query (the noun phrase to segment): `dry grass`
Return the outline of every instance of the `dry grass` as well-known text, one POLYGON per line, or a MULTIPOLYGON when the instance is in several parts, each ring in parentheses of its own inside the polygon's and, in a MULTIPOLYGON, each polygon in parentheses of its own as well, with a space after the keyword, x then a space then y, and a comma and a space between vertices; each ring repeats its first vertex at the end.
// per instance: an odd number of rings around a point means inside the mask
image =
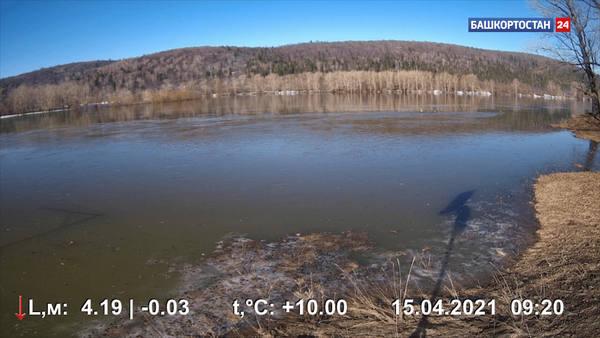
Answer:
POLYGON ((525 253, 522 259, 510 271, 517 287, 523 289, 523 293, 529 297, 559 299, 565 301, 566 315, 526 322, 527 327, 542 332, 565 334, 596 336, 600 333, 600 241, 600 173, 587 172, 561 173, 541 176, 535 186, 536 210, 541 227, 538 231, 539 241, 525 253))
POLYGON ((587 114, 575 116, 571 119, 552 126, 570 130, 574 133, 576 137, 593 141, 600 142, 600 121, 587 114))

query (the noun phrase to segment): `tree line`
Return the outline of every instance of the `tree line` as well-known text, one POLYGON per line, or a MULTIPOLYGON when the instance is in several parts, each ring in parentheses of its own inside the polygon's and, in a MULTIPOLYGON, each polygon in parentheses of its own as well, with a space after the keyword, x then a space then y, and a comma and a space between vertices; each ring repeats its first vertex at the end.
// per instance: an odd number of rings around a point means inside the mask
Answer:
POLYGON ((218 96, 270 93, 275 94, 292 94, 309 92, 360 93, 378 94, 388 92, 469 95, 549 95, 566 97, 581 96, 581 85, 575 81, 567 88, 561 87, 552 81, 542 90, 515 79, 509 82, 498 82, 494 80, 482 80, 473 74, 460 75, 417 70, 403 71, 365 71, 308 72, 284 75, 270 74, 265 76, 258 74, 248 76, 244 74, 235 77, 211 78, 185 83, 179 86, 166 85, 158 89, 133 90, 104 88, 96 89, 91 86, 73 81, 57 84, 34 86, 22 85, 11 91, 0 107, 3 114, 70 107, 74 108, 83 105, 100 103, 123 104, 178 101, 218 96))
POLYGON ((401 92, 440 90, 446 92, 484 90, 495 94, 507 92, 565 94, 573 95, 577 91, 574 84, 581 81, 582 74, 555 60, 536 55, 485 50, 446 44, 398 41, 350 41, 330 43, 308 43, 269 48, 221 47, 199 47, 178 49, 117 61, 100 61, 76 63, 47 68, 13 77, 0 79, 0 112, 4 114, 101 102, 155 102, 197 98, 207 94, 228 95, 249 92, 295 91, 378 92, 389 90, 401 92))

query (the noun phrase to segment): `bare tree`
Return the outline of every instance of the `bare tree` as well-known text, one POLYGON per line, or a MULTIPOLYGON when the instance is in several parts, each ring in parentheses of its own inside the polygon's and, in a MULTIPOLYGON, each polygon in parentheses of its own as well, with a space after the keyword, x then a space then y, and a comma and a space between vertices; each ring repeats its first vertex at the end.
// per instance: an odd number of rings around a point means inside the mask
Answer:
POLYGON ((600 66, 598 58, 600 47, 600 0, 535 0, 534 7, 547 17, 571 17, 571 32, 557 33, 550 33, 546 36, 549 44, 541 47, 542 50, 556 57, 562 61, 575 66, 582 70, 585 75, 585 94, 590 98, 592 105, 591 115, 600 121, 600 102, 599 95, 600 79, 598 73, 600 66))

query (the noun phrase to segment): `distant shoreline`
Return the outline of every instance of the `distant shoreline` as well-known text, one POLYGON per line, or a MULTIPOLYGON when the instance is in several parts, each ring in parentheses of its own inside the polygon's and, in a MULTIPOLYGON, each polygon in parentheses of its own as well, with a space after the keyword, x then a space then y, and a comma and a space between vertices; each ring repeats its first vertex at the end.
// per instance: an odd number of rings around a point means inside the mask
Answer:
POLYGON ((107 62, 97 61, 60 65, 0 80, 0 114, 48 110, 54 108, 103 101, 125 103, 155 101, 159 102, 195 98, 206 96, 245 93, 302 91, 373 93, 379 93, 387 90, 405 92, 477 92, 481 95, 531 95, 555 97, 585 97, 581 86, 582 74, 572 66, 540 55, 484 50, 448 44, 407 41, 347 41, 326 43, 308 43, 268 48, 247 48, 230 46, 184 48, 165 51, 133 58, 107 62))
MULTIPOLYGON (((490 91, 452 91, 452 92, 437 90, 416 90, 412 91, 392 90, 385 90, 372 93, 373 92, 362 93, 338 91, 298 90, 282 90, 250 92, 238 92, 234 94, 228 93, 214 93, 210 94, 194 93, 191 91, 186 91, 183 95, 178 89, 170 92, 162 94, 162 97, 145 100, 124 102, 106 101, 95 103, 91 103, 79 104, 77 109, 81 109, 85 110, 91 107, 101 107, 122 106, 171 103, 200 100, 208 100, 218 98, 225 98, 255 96, 289 96, 323 94, 329 94, 348 95, 352 94, 369 95, 416 95, 443 96, 472 97, 480 97, 484 98, 494 96, 490 91), (180 97, 175 99, 172 97, 180 97)), ((73 107, 66 106, 61 108, 55 108, 44 110, 37 110, 20 113, 15 113, 0 115, 0 119, 5 119, 28 116, 75 110, 73 107)), ((578 100, 574 97, 558 96, 547 94, 530 94, 518 93, 517 99, 525 98, 536 99, 547 101, 557 101, 578 100)), ((508 97, 511 95, 501 94, 498 97, 508 97)))

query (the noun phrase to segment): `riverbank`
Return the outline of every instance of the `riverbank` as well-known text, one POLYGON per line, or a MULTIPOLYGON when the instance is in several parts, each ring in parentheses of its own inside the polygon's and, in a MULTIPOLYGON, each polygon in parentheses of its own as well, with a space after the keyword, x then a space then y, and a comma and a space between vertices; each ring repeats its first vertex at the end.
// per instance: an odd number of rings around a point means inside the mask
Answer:
MULTIPOLYGON (((535 208, 540 227, 537 233, 538 241, 524 252, 510 268, 497 271, 491 284, 459 290, 446 285, 433 299, 495 299, 497 308, 496 316, 465 316, 393 317, 386 301, 394 287, 361 289, 352 296, 355 312, 350 316, 316 323, 303 320, 291 322, 275 330, 277 334, 292 335, 307 334, 353 336, 447 336, 472 335, 491 336, 505 335, 512 336, 562 336, 595 337, 600 333, 600 230, 600 173, 589 172, 559 173, 541 176, 535 185, 535 208), (563 315, 510 315, 510 302, 514 299, 529 299, 538 304, 544 299, 561 300, 565 309, 563 315)), ((412 290, 408 292, 414 297, 420 296, 412 290)), ((432 298, 426 292, 422 299, 432 298)))
POLYGON ((467 290, 466 295, 480 294, 497 299, 504 314, 488 321, 479 320, 477 324, 481 334, 488 335, 507 334, 521 336, 560 336, 597 337, 600 332, 600 239, 600 172, 570 172, 568 173, 556 173, 539 177, 534 187, 536 216, 540 224, 537 234, 539 239, 532 247, 528 248, 512 267, 497 274, 493 285, 477 290, 467 290), (530 299, 538 304, 542 299, 561 300, 564 304, 564 313, 560 316, 550 315, 508 316, 509 302, 513 299, 530 299))
POLYGON ((552 125, 555 127, 561 128, 569 130, 574 133, 576 137, 596 142, 600 142, 600 121, 596 119, 590 115, 585 114, 575 116, 570 119, 557 124, 552 125))
POLYGON ((535 186, 535 207, 540 226, 538 232, 539 240, 533 247, 529 248, 517 264, 500 278, 503 286, 495 291, 514 296, 521 295, 525 298, 542 299, 561 299, 565 305, 565 313, 560 316, 513 318, 510 324, 516 332, 552 335, 597 336, 600 332, 600 244, 600 172, 579 172, 577 173, 557 173, 540 177, 535 186))
POLYGON ((497 272, 491 284, 459 290, 446 287, 433 298, 495 299, 497 304, 497 316, 438 316, 422 317, 417 321, 413 318, 394 318, 384 311, 386 305, 378 290, 357 293, 354 298, 365 316, 353 318, 343 318, 310 326, 294 323, 278 333, 291 334, 308 334, 319 332, 329 335, 406 336, 445 336, 472 335, 495 336, 499 335, 520 336, 562 336, 595 337, 600 333, 600 236, 600 172, 574 172, 570 173, 558 173, 541 176, 535 184, 535 207, 540 226, 537 232, 538 241, 524 252, 511 267, 497 272), (544 299, 562 300, 565 310, 562 315, 542 315, 516 316, 510 315, 510 302, 514 299, 529 299, 538 304, 544 299))

